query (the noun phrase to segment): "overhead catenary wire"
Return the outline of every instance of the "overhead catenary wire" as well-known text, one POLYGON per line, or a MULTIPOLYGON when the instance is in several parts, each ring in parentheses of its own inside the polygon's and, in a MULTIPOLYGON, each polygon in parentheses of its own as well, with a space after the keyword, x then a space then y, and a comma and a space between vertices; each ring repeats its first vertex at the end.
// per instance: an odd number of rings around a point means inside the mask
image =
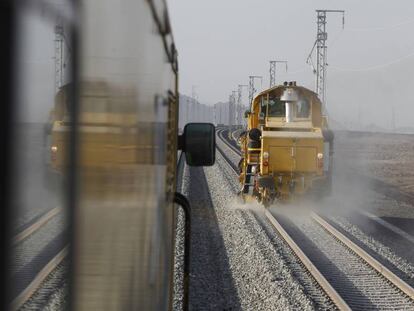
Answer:
POLYGON ((279 75, 283 78, 292 77, 292 75, 294 75, 309 72, 309 70, 308 66, 304 66, 300 67, 296 70, 282 73, 279 75))
MULTIPOLYGON (((375 65, 364 68, 346 68, 342 66, 338 66, 329 64, 330 68, 338 71, 351 72, 361 72, 378 70, 398 63, 414 56, 414 52, 413 52, 401 57, 400 57, 388 62, 375 65)), ((388 30, 397 28, 414 23, 414 19, 410 20, 387 26, 380 27, 362 28, 351 28, 347 27, 346 29, 342 29, 339 33, 334 39, 329 46, 332 47, 336 42, 344 33, 349 32, 360 32, 381 31, 388 30)))
POLYGON ((327 44, 329 48, 332 48, 337 41, 341 38, 344 32, 344 29, 341 29, 340 31, 334 38, 331 42, 327 44))
POLYGON ((357 69, 358 68, 346 68, 338 66, 333 65, 329 65, 330 68, 340 71, 357 72, 371 71, 380 69, 393 65, 402 61, 410 58, 414 56, 414 52, 386 63, 376 65, 369 67, 357 69))
POLYGON ((347 27, 346 31, 361 32, 380 31, 388 30, 397 28, 414 23, 414 18, 413 20, 409 20, 392 25, 379 27, 358 28, 351 28, 347 27))

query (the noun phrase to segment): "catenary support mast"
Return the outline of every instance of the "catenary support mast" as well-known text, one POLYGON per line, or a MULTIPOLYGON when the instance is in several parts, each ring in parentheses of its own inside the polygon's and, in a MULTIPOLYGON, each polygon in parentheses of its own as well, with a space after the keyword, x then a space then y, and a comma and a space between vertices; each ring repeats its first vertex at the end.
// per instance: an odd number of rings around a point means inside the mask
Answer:
POLYGON ((269 72, 270 76, 269 79, 270 83, 270 87, 272 87, 276 85, 276 67, 278 63, 283 64, 285 64, 286 71, 287 73, 288 66, 288 62, 287 61, 279 60, 270 60, 270 68, 269 72))
POLYGON ((315 42, 310 54, 308 55, 307 63, 311 63, 315 74, 315 91, 318 95, 325 107, 326 107, 326 86, 327 64, 327 46, 326 44, 328 37, 326 29, 327 23, 327 13, 338 13, 342 14, 342 25, 344 28, 345 18, 345 10, 316 10, 317 16, 317 34, 315 42), (316 69, 312 63, 312 54, 316 46, 316 69))
POLYGON ((237 124, 240 125, 244 126, 245 124, 243 116, 244 110, 245 110, 242 103, 242 91, 243 87, 248 87, 248 85, 239 84, 238 87, 238 91, 237 108, 238 106, 237 112, 237 116, 238 120, 237 124))
POLYGON ((255 85, 254 83, 255 79, 260 79, 262 84, 263 78, 262 76, 258 76, 252 75, 250 76, 249 77, 249 106, 251 105, 254 95, 257 90, 255 89, 255 85))

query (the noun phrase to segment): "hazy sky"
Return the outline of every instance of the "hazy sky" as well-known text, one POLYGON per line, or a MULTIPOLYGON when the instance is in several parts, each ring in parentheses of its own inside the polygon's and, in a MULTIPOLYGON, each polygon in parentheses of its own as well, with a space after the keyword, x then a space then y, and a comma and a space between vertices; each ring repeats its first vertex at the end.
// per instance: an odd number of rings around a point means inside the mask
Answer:
MULTIPOLYGON (((191 95, 193 84, 201 102, 211 104, 227 100, 232 90, 236 90, 238 84, 248 84, 248 75, 264 75, 263 88, 269 86, 269 59, 282 59, 290 61, 288 74, 282 66, 277 68, 277 82, 296 80, 300 84, 314 89, 314 78, 311 68, 305 62, 316 38, 316 9, 345 9, 345 30, 342 30, 342 17, 337 14, 328 14, 328 77, 327 106, 332 121, 354 128, 373 125, 385 128, 414 126, 414 38, 412 34, 414 27, 414 0, 346 0, 341 1, 325 0, 167 0, 176 44, 179 52, 180 92, 191 95)), ((39 18, 25 16, 22 23, 25 34, 23 38, 22 55, 27 71, 24 75, 22 99, 28 106, 25 115, 34 120, 45 120, 53 101, 54 88, 53 23, 39 22, 39 18)), ((244 89, 244 100, 247 104, 247 89, 244 89)), ((56 3, 63 0, 49 0, 56 3)))
POLYGON ((359 122, 365 126, 373 123, 379 126, 388 128, 392 127, 391 112, 394 106, 396 126, 414 126, 414 101, 411 96, 414 83, 414 38, 411 33, 414 28, 414 1, 410 0, 349 0, 345 1, 323 0, 292 0, 288 1, 268 0, 169 0, 168 2, 176 44, 179 52, 180 78, 180 88, 183 93, 190 94, 194 84, 200 101, 212 104, 219 101, 227 100, 231 91, 237 89, 237 84, 247 84, 249 75, 264 75, 263 88, 269 85, 269 59, 285 59, 289 61, 288 75, 282 66, 278 67, 277 81, 293 80, 313 89, 314 79, 311 69, 305 62, 316 37, 316 9, 345 9, 345 29, 342 31, 342 17, 336 13, 328 15, 328 92, 328 108, 332 116, 343 124, 354 124, 359 122), (362 114, 358 119, 357 110, 362 114))

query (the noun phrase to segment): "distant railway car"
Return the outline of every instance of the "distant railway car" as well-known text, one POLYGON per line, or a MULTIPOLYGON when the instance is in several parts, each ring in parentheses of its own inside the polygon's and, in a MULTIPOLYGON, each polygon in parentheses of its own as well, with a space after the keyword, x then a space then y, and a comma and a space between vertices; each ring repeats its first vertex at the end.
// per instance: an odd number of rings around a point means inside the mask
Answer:
POLYGON ((297 86, 295 81, 287 83, 265 90, 256 96, 251 103, 251 110, 246 112, 245 116, 248 120, 248 128, 240 137, 239 141, 242 152, 242 158, 239 164, 240 172, 241 196, 246 199, 253 196, 266 207, 276 201, 287 201, 295 198, 309 195, 320 197, 330 193, 331 181, 333 145, 333 134, 328 128, 327 119, 322 112, 322 104, 315 93, 301 86, 297 86))

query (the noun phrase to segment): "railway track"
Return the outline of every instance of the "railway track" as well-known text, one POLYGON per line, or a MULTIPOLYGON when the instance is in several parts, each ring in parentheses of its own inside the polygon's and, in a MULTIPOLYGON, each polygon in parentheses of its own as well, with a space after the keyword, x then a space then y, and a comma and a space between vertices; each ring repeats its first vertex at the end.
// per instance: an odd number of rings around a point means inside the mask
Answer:
POLYGON ((32 223, 27 226, 13 237, 12 244, 15 245, 29 237, 31 235, 39 229, 48 222, 56 215, 62 210, 58 207, 55 207, 41 216, 32 223))
POLYGON ((231 142, 229 136, 225 134, 228 134, 228 130, 226 129, 221 128, 217 130, 217 134, 220 139, 239 156, 241 155, 241 151, 235 146, 236 140, 232 133, 232 138, 234 142, 234 143, 231 142))
MULTIPOLYGON (((66 243, 63 243, 64 231, 61 234, 53 239, 29 262, 13 275, 14 290, 12 292, 12 299, 10 306, 11 310, 17 310, 26 304, 52 272, 58 267, 67 256, 69 247, 66 243)), ((60 207, 55 207, 41 216, 32 223, 31 223, 13 237, 12 246, 15 248, 28 239, 33 236, 63 211, 60 207)))
MULTIPOLYGON (((377 260, 339 231, 321 216, 312 211, 305 219, 290 218, 280 212, 262 208, 261 212, 276 231, 284 240, 310 274, 332 301, 339 310, 414 310, 414 289, 377 260)), ((218 129, 217 135, 229 150, 240 156, 240 153, 230 141, 225 129, 218 129)), ((237 169, 222 146, 218 144, 217 148, 225 160, 237 174, 237 169)))
MULTIPOLYGON (((35 257, 33 266, 31 261, 23 267, 21 273, 17 272, 17 276, 13 276, 13 284, 17 287, 13 290, 12 297, 12 301, 10 304, 10 309, 15 310, 21 309, 30 300, 48 278, 64 261, 68 257, 69 251, 69 245, 57 237, 48 243, 35 257)), ((26 240, 34 235, 50 222, 55 217, 62 213, 62 209, 57 206, 37 218, 22 226, 18 233, 13 236, 12 245, 15 248, 26 240)), ((178 181, 182 173, 182 167, 184 164, 184 155, 179 151, 177 155, 178 177, 178 181)), ((62 230, 61 237, 65 236, 64 230, 62 230)))

